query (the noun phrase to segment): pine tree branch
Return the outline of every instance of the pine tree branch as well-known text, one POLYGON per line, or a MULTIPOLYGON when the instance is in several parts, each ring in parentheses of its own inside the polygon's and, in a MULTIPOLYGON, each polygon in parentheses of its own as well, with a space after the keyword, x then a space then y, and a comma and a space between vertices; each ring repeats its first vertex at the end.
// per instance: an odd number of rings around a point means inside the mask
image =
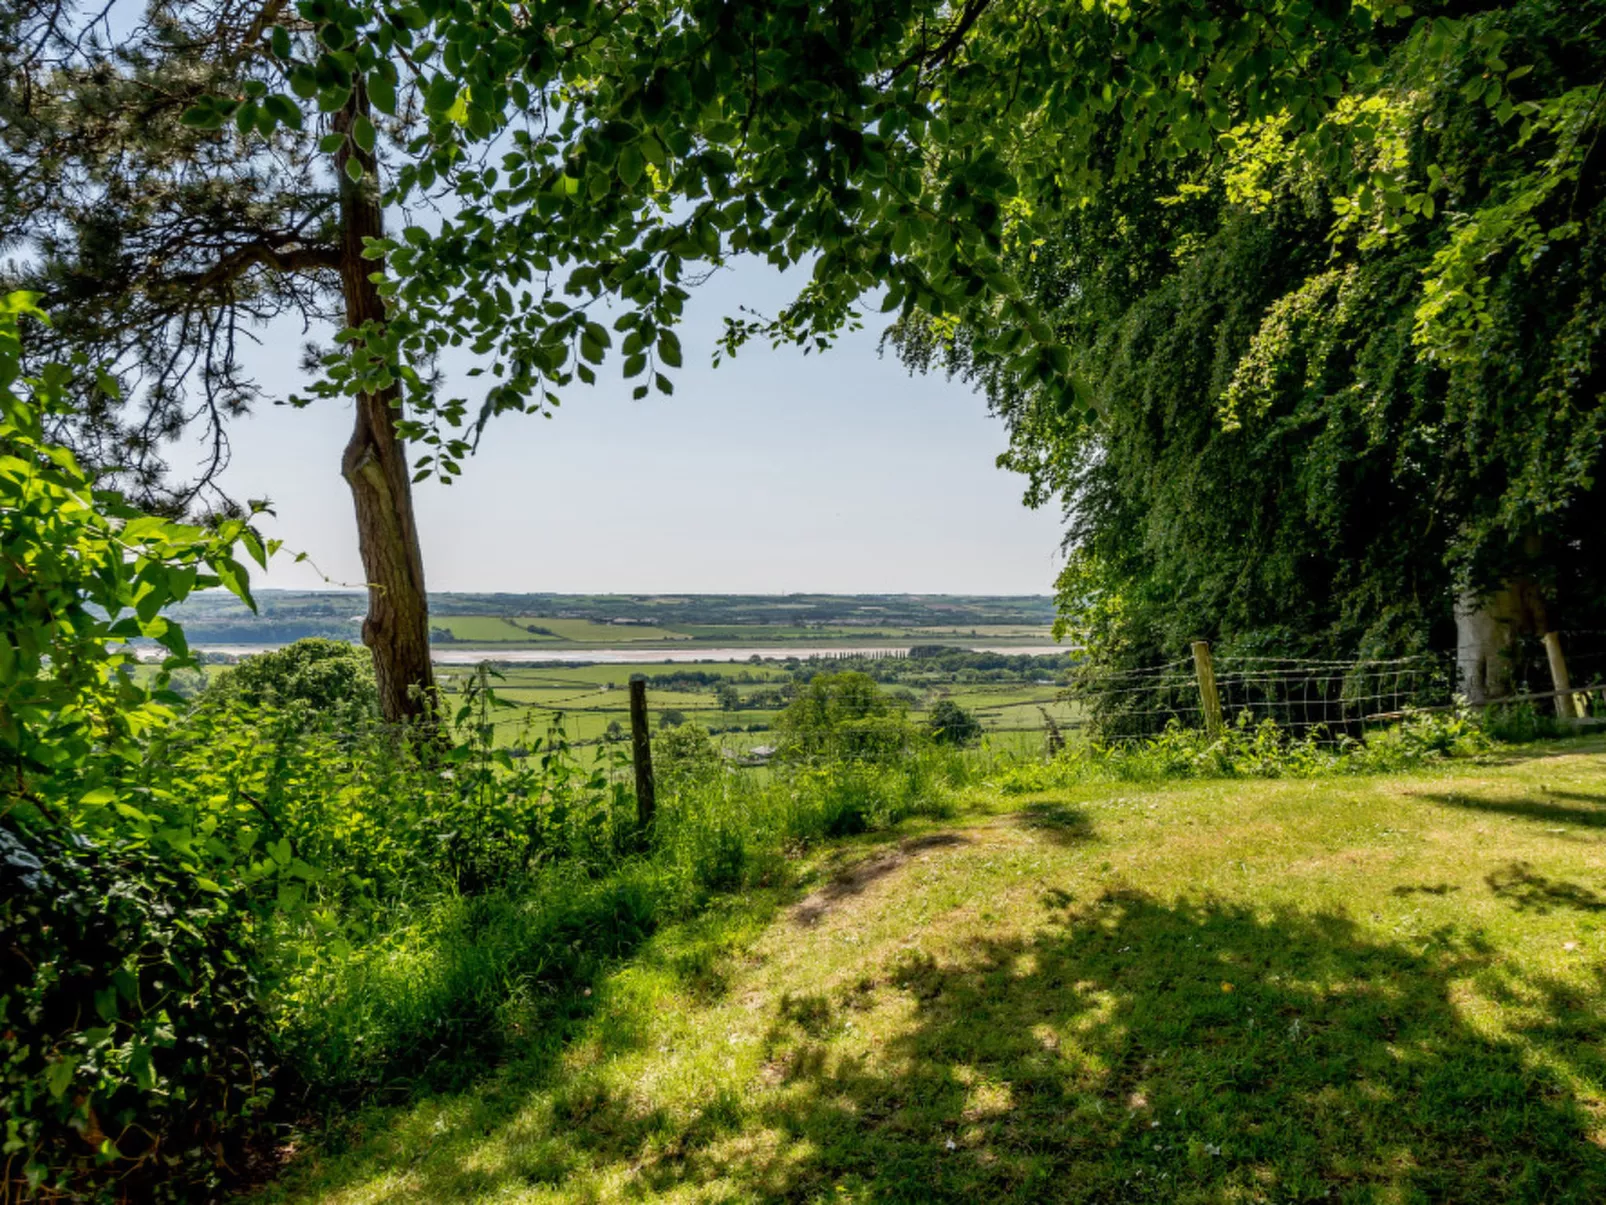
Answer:
POLYGON ((337 270, 340 265, 340 250, 333 246, 304 246, 285 250, 264 241, 242 247, 226 256, 206 271, 169 278, 172 283, 190 286, 198 290, 209 290, 238 279, 251 268, 260 265, 280 273, 289 274, 323 270, 337 270))

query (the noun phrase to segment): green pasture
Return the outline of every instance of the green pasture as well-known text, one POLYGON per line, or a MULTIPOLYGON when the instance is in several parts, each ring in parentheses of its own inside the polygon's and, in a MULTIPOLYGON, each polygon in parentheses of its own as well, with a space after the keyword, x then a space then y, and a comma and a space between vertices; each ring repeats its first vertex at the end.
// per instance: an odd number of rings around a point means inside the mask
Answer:
POLYGON ((1047 627, 1015 624, 926 626, 823 624, 814 625, 750 623, 698 624, 656 624, 610 623, 578 618, 558 618, 535 615, 455 614, 432 617, 431 627, 450 631, 454 640, 466 643, 523 646, 558 642, 589 645, 615 645, 691 641, 707 643, 759 644, 776 643, 859 644, 938 643, 958 638, 1004 644, 1046 642, 1052 638, 1047 627), (531 627, 545 629, 548 634, 529 631, 531 627))
POLYGON ((536 644, 555 641, 562 638, 529 632, 524 625, 532 622, 539 626, 547 626, 539 621, 523 620, 514 621, 502 616, 480 615, 453 615, 431 618, 431 627, 450 631, 455 640, 478 643, 536 644))
POLYGON ((688 639, 684 632, 665 627, 631 624, 600 623, 585 619, 568 619, 533 616, 517 617, 516 623, 535 625, 549 630, 562 640, 578 643, 592 643, 627 644, 654 641, 678 641, 688 639))
POLYGON ((668 926, 589 987, 559 1034, 532 1032, 525 1050, 468 1087, 353 1116, 329 1145, 295 1153, 288 1173, 258 1199, 283 1205, 790 1201, 1187 1202, 1596 1202, 1606 1199, 1606 860, 1606 745, 1599 740, 1388 776, 1081 786, 1016 797, 979 787, 951 819, 922 821, 800 854, 790 879, 724 899, 693 921, 668 926))
MULTIPOLYGON (((489 681, 494 694, 508 706, 494 713, 500 745, 523 745, 544 732, 560 712, 566 737, 573 742, 593 742, 602 739, 612 721, 629 730, 628 682, 634 674, 647 676, 649 719, 656 730, 665 711, 675 711, 714 730, 774 725, 780 714, 779 708, 746 707, 725 711, 716 697, 717 686, 654 686, 652 680, 690 672, 716 672, 733 678, 746 674, 755 681, 733 683, 744 700, 759 692, 772 692, 788 675, 773 663, 731 662, 596 665, 566 667, 501 666, 489 681)), ((1075 722, 1078 712, 1057 687, 1028 684, 957 684, 944 682, 925 686, 886 684, 888 692, 908 691, 916 698, 909 715, 920 723, 942 699, 951 699, 975 713, 987 734, 989 747, 1000 752, 1031 753, 1043 747, 1045 710, 1061 726, 1075 722)), ((718 732, 719 744, 734 751, 774 741, 764 730, 718 732)), ((441 685, 451 699, 475 672, 472 667, 441 667, 441 685)))

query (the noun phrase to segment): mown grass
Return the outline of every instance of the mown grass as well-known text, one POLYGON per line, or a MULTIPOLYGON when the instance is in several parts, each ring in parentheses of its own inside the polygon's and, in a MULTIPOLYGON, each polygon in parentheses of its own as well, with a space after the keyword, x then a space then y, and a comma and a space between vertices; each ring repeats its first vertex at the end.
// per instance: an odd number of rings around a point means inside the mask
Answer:
POLYGON ((836 843, 792 863, 790 880, 719 900, 694 920, 658 931, 516 1057, 467 1090, 360 1115, 302 1155, 262 1199, 282 1202, 673 1201, 1602 1201, 1606 1187, 1606 742, 1595 740, 1389 777, 1072 786, 1023 797, 977 789, 963 817, 836 843))

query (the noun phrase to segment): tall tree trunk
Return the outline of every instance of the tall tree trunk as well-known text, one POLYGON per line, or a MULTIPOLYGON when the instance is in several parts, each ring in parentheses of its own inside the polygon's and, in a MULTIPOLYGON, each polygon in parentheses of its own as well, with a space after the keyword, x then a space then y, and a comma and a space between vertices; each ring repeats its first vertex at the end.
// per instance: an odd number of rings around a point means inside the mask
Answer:
POLYGON ((1506 697, 1513 692, 1513 655, 1516 638, 1524 632, 1541 636, 1545 629, 1543 603, 1535 586, 1529 581, 1513 580, 1486 594, 1467 591, 1458 598, 1455 609, 1459 687, 1474 706, 1506 697))
MULTIPOLYGON (((382 714, 387 721, 398 722, 433 715, 435 690, 429 643, 428 607, 423 562, 411 491, 411 476, 405 446, 395 431, 400 399, 399 385, 356 398, 354 430, 342 456, 342 473, 351 490, 370 601, 361 634, 373 657, 382 714)), ((356 329, 368 321, 385 322, 385 302, 368 275, 383 268, 383 261, 363 258, 364 240, 383 236, 383 220, 375 158, 349 139, 335 157, 340 186, 341 274, 348 325, 356 329), (345 173, 346 160, 353 158, 364 168, 361 182, 353 183, 345 173)), ((358 116, 369 117, 369 104, 359 76, 349 101, 334 117, 335 130, 349 131, 358 116)))

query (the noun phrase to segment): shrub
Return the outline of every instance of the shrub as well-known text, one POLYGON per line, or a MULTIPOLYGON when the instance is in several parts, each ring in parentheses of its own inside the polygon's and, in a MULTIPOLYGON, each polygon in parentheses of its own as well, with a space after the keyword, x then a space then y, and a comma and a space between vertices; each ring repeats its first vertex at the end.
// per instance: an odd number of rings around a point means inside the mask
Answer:
POLYGON ((221 673, 207 690, 213 698, 239 702, 249 707, 271 707, 293 716, 322 717, 350 726, 372 722, 378 716, 378 697, 370 653, 347 642, 315 637, 299 640, 283 648, 243 657, 235 666, 221 673))
POLYGON ((903 707, 883 693, 873 679, 857 671, 815 675, 781 714, 776 725, 781 735, 780 752, 785 760, 840 760, 893 761, 905 755, 910 750, 912 734, 903 707))
POLYGON ((657 781, 665 791, 674 792, 708 784, 718 778, 724 767, 719 749, 713 744, 709 730, 699 723, 690 722, 664 730, 653 743, 653 767, 657 781))
POLYGON ((1569 730, 1550 712, 1537 710, 1532 702, 1523 702, 1491 706, 1484 712, 1484 729, 1496 740, 1513 743, 1524 743, 1566 735, 1569 730))
POLYGON ((934 707, 927 725, 936 743, 959 746, 968 745, 979 739, 982 734, 982 725, 973 713, 951 699, 943 699, 934 707))
POLYGON ((147 755, 149 734, 170 723, 180 696, 167 689, 173 672, 193 665, 181 628, 160 613, 195 590, 223 585, 250 604, 246 571, 233 557, 240 546, 261 564, 270 549, 240 516, 201 527, 143 513, 84 469, 46 433, 63 408, 67 372, 52 364, 36 378, 21 377, 19 317, 38 313, 29 294, 0 298, 0 642, 0 881, 0 1115, 5 1119, 3 1195, 88 1197, 121 1194, 181 1196, 209 1188, 269 1097, 262 1083, 261 1024, 251 972, 252 928, 239 898, 200 868, 213 858, 225 865, 242 852, 184 819, 195 797, 185 784, 159 799, 131 782, 147 755), (166 657, 152 677, 140 670, 130 641, 154 640, 166 657))

